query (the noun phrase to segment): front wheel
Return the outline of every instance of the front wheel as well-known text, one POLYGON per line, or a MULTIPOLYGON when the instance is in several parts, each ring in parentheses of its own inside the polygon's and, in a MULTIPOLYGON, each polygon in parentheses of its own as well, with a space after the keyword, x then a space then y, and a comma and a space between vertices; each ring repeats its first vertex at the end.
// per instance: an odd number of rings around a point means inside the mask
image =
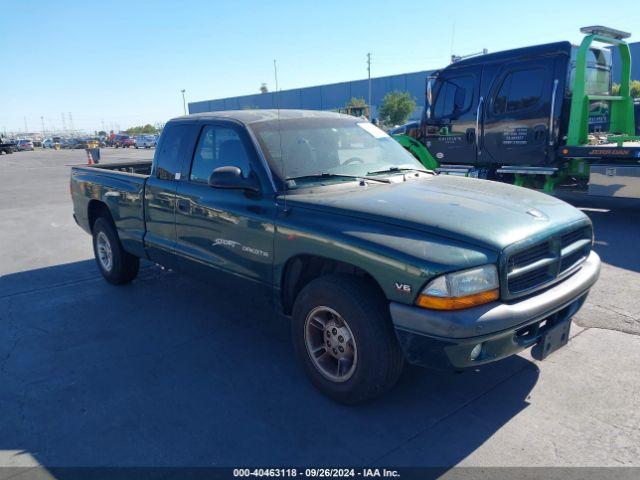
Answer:
POLYGON ((395 335, 389 313, 388 305, 382 294, 369 282, 356 276, 331 274, 314 280, 303 289, 296 300, 293 311, 292 332, 295 350, 313 384, 322 392, 338 402, 348 404, 359 404, 378 396, 390 389, 397 381, 403 369, 403 355, 395 335))
POLYGON ((139 258, 132 255, 124 250, 118 237, 114 224, 106 218, 100 217, 96 221, 93 227, 93 245, 96 262, 101 273, 108 282, 114 284, 123 284, 131 282, 138 275, 139 265, 139 258))

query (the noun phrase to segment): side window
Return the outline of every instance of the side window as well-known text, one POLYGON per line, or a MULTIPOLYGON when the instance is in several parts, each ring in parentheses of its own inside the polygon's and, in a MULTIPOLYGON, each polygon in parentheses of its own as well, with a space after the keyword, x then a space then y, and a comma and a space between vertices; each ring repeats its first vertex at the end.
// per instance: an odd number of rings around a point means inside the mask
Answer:
POLYGON ((443 79, 435 102, 434 113, 434 118, 457 118, 460 114, 464 113, 470 108, 473 97, 474 86, 475 82, 472 75, 443 79))
POLYGON ((244 177, 248 176, 250 168, 250 157, 242 140, 237 130, 231 127, 215 126, 206 126, 203 130, 198 143, 194 156, 190 174, 190 180, 196 182, 208 183, 210 177, 214 169, 225 166, 235 166, 240 168, 244 177))
POLYGON ((182 159, 190 156, 189 147, 193 145, 194 139, 194 125, 182 124, 166 126, 163 133, 163 140, 159 150, 156 152, 155 161, 155 174, 157 178, 165 180, 175 180, 175 175, 181 171, 182 159))
POLYGON ((542 87, 545 82, 545 70, 541 68, 514 71, 507 74, 502 83, 494 101, 493 110, 494 114, 501 114, 514 112, 528 108, 536 105, 540 100, 542 92, 542 87))

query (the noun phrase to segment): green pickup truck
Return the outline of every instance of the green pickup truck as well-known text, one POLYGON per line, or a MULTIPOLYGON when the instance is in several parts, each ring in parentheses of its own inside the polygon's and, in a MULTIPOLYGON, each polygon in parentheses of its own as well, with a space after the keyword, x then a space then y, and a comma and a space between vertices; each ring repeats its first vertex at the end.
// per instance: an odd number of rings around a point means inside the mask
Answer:
POLYGON ((241 293, 246 302, 268 302, 290 321, 294 348, 312 382, 323 392, 339 402, 355 404, 377 396, 395 385, 405 361, 423 366, 456 371, 503 359, 531 346, 533 356, 541 360, 567 342, 572 316, 578 311, 599 274, 601 260, 593 250, 592 222, 579 210, 546 194, 494 182, 435 174, 427 170, 387 134, 364 120, 336 113, 294 110, 218 112, 185 116, 167 122, 152 161, 72 167, 71 184, 75 221, 92 236, 97 264, 106 281, 119 285, 135 279, 141 257, 177 271, 206 275, 209 280, 241 293))

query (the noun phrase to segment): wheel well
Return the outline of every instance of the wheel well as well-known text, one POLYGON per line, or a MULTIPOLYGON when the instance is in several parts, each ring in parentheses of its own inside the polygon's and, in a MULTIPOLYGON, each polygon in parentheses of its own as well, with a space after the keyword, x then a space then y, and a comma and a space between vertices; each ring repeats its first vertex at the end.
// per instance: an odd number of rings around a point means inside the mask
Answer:
POLYGON ((289 259, 283 271, 281 286, 281 300, 284 314, 289 315, 291 313, 296 299, 301 290, 313 280, 325 275, 335 273, 340 273, 354 275, 369 280, 380 292, 380 294, 384 296, 383 290, 374 278, 367 272, 363 269, 355 265, 320 256, 310 255, 300 255, 289 259))
POLYGON ((106 217, 109 221, 114 222, 110 211, 107 205, 99 200, 90 200, 88 207, 88 216, 89 226, 92 231, 96 220, 101 217, 106 217))

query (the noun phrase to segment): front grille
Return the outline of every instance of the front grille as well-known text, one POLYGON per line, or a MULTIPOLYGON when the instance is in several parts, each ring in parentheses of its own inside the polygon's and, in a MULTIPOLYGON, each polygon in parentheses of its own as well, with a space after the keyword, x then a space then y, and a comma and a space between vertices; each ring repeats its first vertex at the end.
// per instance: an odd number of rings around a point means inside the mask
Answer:
POLYGON ((509 263, 511 270, 522 267, 535 262, 549 255, 550 253, 549 242, 545 242, 523 251, 515 254, 510 257, 509 263))
POLYGON ((591 245, 591 226, 585 226, 557 234, 531 246, 508 253, 506 264, 506 276, 507 296, 514 297, 525 295, 552 283, 567 274, 582 263, 590 253, 591 245))

